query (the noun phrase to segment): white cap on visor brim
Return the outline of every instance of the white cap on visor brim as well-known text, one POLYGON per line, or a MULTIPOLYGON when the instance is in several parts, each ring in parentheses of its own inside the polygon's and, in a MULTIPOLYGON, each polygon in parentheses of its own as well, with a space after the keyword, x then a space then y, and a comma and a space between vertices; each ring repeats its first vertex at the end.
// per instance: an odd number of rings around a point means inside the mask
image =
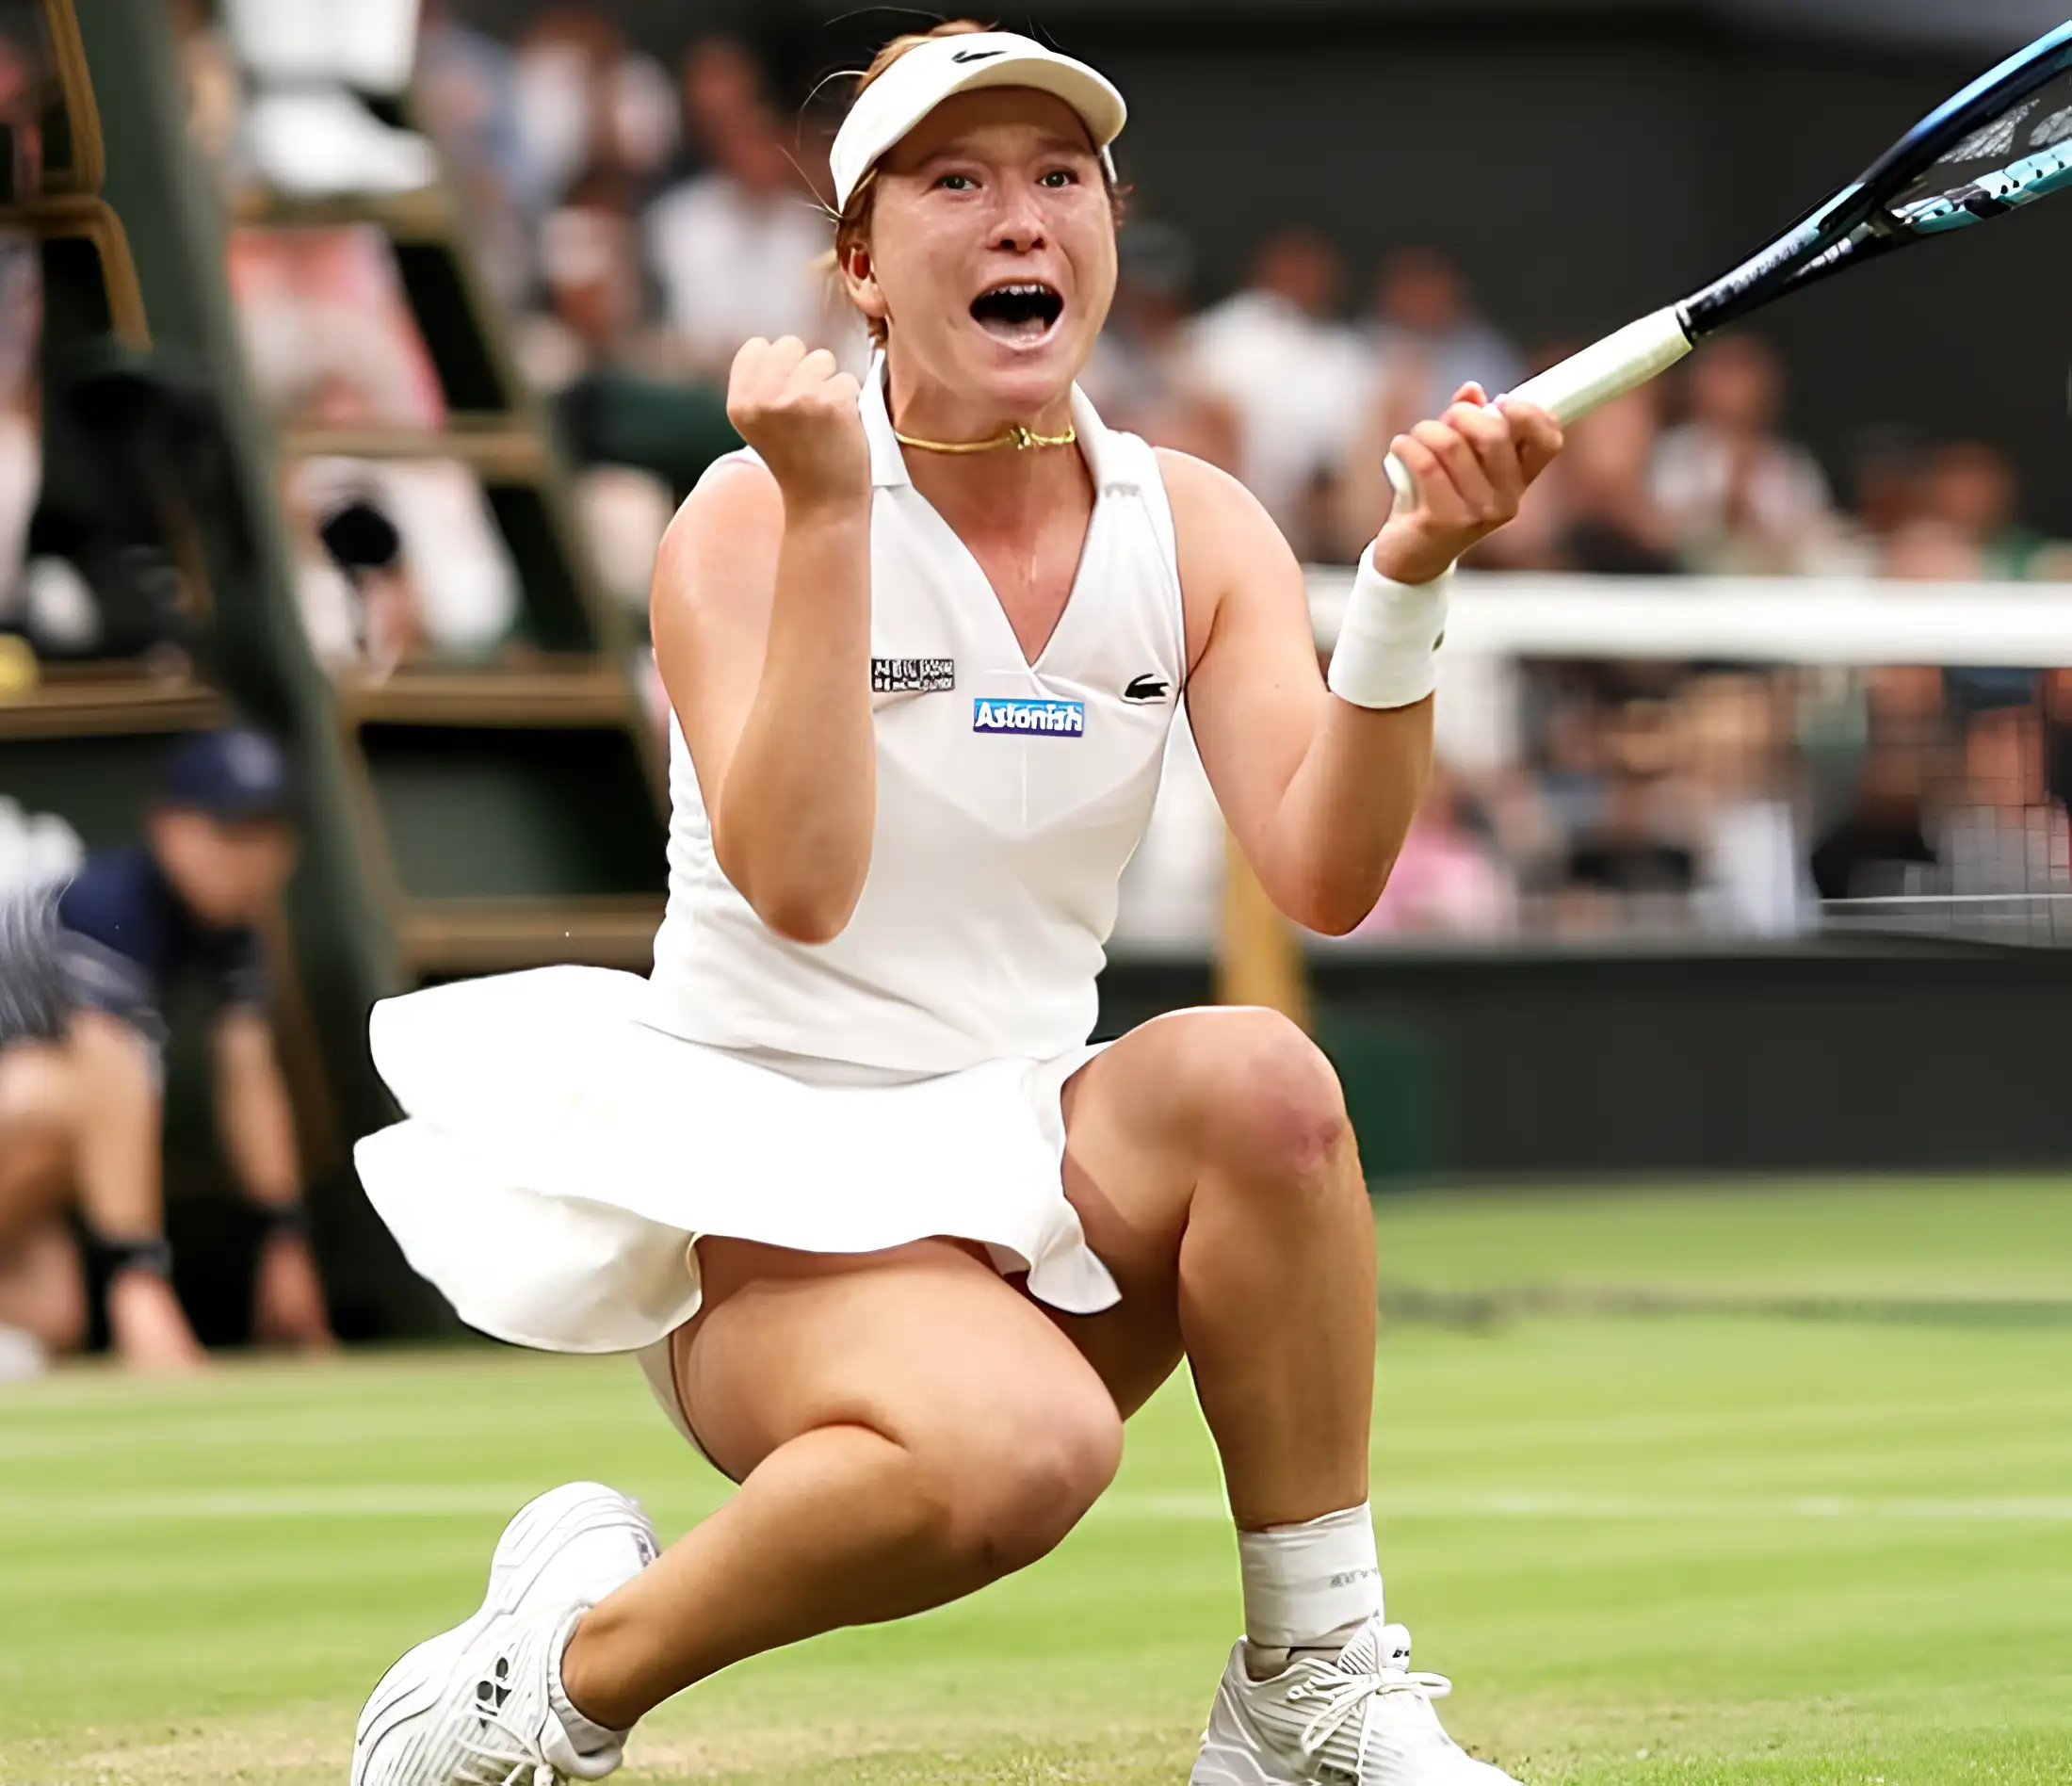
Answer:
POLYGON ((1069 106, 1081 120, 1112 177, 1109 148, 1126 122, 1126 107, 1118 89, 1093 69, 1018 34, 988 31, 931 40, 906 52, 860 94, 838 131, 830 154, 836 210, 845 209, 858 184, 878 160, 942 103, 957 93, 986 88, 1026 88, 1050 93, 1069 106))

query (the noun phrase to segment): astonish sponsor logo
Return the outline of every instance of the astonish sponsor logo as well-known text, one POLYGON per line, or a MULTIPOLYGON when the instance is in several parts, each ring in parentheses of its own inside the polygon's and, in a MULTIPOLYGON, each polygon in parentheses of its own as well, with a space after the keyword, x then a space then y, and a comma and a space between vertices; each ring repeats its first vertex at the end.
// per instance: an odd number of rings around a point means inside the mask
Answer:
POLYGON ((1083 702, 1061 700, 1008 700, 979 698, 975 700, 973 732, 986 734, 1014 734, 1076 738, 1084 736, 1085 711, 1083 702))

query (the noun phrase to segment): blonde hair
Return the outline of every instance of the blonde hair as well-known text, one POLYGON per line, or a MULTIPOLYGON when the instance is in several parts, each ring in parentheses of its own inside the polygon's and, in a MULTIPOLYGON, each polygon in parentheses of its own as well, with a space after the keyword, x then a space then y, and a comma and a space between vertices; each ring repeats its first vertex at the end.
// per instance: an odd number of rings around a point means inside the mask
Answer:
MULTIPOLYGON (((871 166, 858 181, 842 211, 836 216, 834 246, 823 263, 831 276, 835 276, 851 250, 867 245, 878 174, 877 165, 871 166)), ((995 31, 998 26, 965 19, 944 22, 926 31, 901 34, 884 42, 857 80, 851 104, 902 57, 931 41, 995 31)), ((885 346, 888 331, 882 317, 866 317, 866 326, 875 345, 885 346)), ((1120 225, 1123 216, 1123 192, 1104 170, 1115 221, 1120 225)))

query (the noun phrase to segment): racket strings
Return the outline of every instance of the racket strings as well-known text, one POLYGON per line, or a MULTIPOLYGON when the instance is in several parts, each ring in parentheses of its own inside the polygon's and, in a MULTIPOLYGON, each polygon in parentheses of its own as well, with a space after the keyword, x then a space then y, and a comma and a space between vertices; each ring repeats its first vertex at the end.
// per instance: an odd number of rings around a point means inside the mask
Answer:
POLYGON ((2041 88, 2008 103, 2004 109, 1979 123, 1887 201, 1888 214, 1915 233, 1932 233, 1988 219, 2072 184, 2072 68, 2064 69, 2041 88))

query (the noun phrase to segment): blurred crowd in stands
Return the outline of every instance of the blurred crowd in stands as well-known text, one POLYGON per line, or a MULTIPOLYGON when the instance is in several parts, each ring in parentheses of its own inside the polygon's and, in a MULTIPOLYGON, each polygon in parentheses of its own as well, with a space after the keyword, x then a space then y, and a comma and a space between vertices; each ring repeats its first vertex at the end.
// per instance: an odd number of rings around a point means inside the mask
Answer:
MULTIPOLYGON (((2024 672, 1503 663, 1461 666, 1443 706, 1440 782, 1367 937, 1683 932, 1788 937, 1817 923, 1821 898, 2064 890, 2063 801, 2072 768, 2059 741, 2072 696, 2063 678, 2024 672)), ((832 346, 860 370, 868 345, 816 264, 829 241, 825 162, 842 92, 780 93, 750 47, 727 37, 694 41, 672 69, 634 48, 596 8, 549 6, 509 42, 425 0, 413 84, 415 119, 435 141, 525 377, 554 404, 579 466, 578 501, 602 581, 640 615, 655 543, 702 465, 732 444, 720 399, 727 363, 746 337, 792 332, 832 346)), ((1413 243, 1359 270, 1326 235, 1292 227, 1257 243, 1242 287, 1206 304, 1190 240, 1141 209, 1125 223, 1114 316, 1084 383, 1109 421, 1230 468, 1255 491, 1308 561, 1349 563, 1386 512, 1382 463, 1390 437, 1472 381, 1497 393, 1574 345, 1513 340, 1444 251, 1413 243)), ((1875 432, 1830 468, 1789 436, 1785 366, 1764 340, 1744 334, 1705 348, 1682 373, 1578 425, 1565 456, 1472 568, 1520 573, 1845 576, 1962 582, 2072 580, 2072 552, 2025 528, 2015 469, 1993 445, 1875 432)), ((472 475, 457 465, 314 456, 283 474, 312 644, 328 662, 383 674, 416 655, 494 661, 517 621, 519 572, 472 475)), ((443 401, 385 240, 367 226, 292 230, 246 223, 234 234, 232 272, 258 383, 290 428, 439 427, 443 401)), ((1223 862, 1219 824, 1185 747, 1153 837, 1133 866, 1118 947, 1198 947, 1210 932, 1223 862)), ((196 132, 235 193, 266 165, 238 121, 246 89, 229 37, 197 0, 181 12, 196 132)), ((23 456, 15 316, 33 283, 0 269, 0 484, 23 456)), ((378 160, 392 189, 413 185, 410 156, 385 138, 378 160)), ((0 550, 16 541, 17 493, 0 487, 0 550)))
MULTIPOLYGON (((1500 666, 1454 694, 1438 786, 1367 936, 1702 932, 1784 938, 1812 927, 1822 897, 2053 889, 2064 881, 2060 775, 2046 755, 2061 693, 2041 677, 1626 665, 1500 666)), ((632 51, 594 12, 558 8, 506 46, 436 16, 418 70, 423 113, 463 184, 530 375, 547 390, 565 389, 597 367, 716 384, 743 338, 789 331, 830 344, 860 365, 866 343, 811 268, 830 234, 818 199, 839 93, 797 107, 733 40, 695 42, 672 72, 632 51)), ((1231 468, 1259 495, 1306 560, 1349 562, 1386 511, 1380 465, 1390 437, 1472 381, 1493 393, 1514 385, 1560 346, 1517 343, 1481 311, 1459 268, 1436 248, 1405 245, 1360 282, 1330 238, 1294 228, 1257 244, 1243 288, 1203 307, 1191 244, 1179 231, 1140 209, 1125 226, 1116 308, 1085 384, 1110 421, 1231 468)), ((1605 574, 1833 575, 1964 581, 2072 576, 2067 552, 2024 528, 2013 467, 1993 446, 1880 435, 1863 441, 1839 493, 1814 456, 1788 434, 1784 365, 1761 339, 1742 335, 1706 349, 1677 382, 1627 398, 1577 428, 1568 454, 1478 568, 1605 574)), ((1154 836, 1132 869, 1118 947, 1198 949, 1213 930, 1223 860, 1215 809, 1183 749, 1154 836)), ((639 572, 668 504, 629 498, 623 471, 587 505, 603 548, 639 572)))

